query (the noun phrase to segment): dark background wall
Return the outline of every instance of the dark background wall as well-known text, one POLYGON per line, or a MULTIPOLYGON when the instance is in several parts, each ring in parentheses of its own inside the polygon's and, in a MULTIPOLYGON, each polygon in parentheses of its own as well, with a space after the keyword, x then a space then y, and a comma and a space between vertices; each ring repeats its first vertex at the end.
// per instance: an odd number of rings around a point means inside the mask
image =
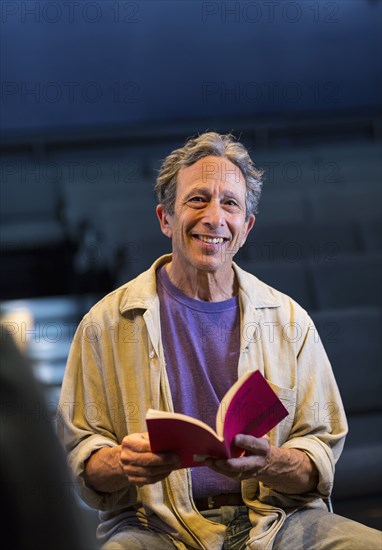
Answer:
POLYGON ((381 3, 373 0, 303 1, 168 1, 118 1, 108 0, 76 2, 40 1, 3 1, 1 7, 2 123, 5 136, 16 132, 64 129, 73 132, 84 127, 136 125, 143 122, 162 122, 199 118, 211 119, 232 116, 263 116, 276 113, 287 114, 322 111, 376 109, 381 103, 381 50, 380 46, 381 3))

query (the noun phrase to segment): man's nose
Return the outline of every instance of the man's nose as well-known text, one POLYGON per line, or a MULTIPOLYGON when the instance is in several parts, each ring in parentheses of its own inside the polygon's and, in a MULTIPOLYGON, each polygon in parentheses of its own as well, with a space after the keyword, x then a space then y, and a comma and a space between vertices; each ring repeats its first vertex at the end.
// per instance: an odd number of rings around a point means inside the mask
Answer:
POLYGON ((208 204, 205 210, 204 222, 214 228, 219 226, 223 224, 223 211, 220 204, 219 200, 211 200, 208 204))

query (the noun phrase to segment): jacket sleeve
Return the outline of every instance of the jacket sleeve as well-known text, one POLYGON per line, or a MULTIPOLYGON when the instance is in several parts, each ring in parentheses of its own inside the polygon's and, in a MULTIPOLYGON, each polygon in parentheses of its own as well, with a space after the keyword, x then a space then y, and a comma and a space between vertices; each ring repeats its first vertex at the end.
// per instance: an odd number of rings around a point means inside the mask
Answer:
POLYGON ((116 506, 122 499, 124 505, 128 505, 135 492, 132 487, 120 490, 113 493, 99 493, 87 486, 85 474, 85 463, 92 453, 104 446, 112 447, 118 445, 118 440, 113 428, 112 412, 109 407, 106 392, 106 385, 103 373, 101 357, 100 340, 103 336, 100 324, 94 322, 88 314, 80 324, 76 332, 70 351, 62 385, 57 422, 58 435, 67 453, 68 463, 74 477, 74 484, 81 497, 89 506, 101 510, 105 510, 116 506))
POLYGON ((281 447, 288 448, 295 448, 304 451, 314 463, 319 473, 319 480, 317 488, 318 496, 323 497, 329 496, 333 487, 335 464, 339 458, 343 448, 348 429, 346 417, 338 387, 327 355, 312 320, 306 315, 307 321, 305 325, 306 329, 302 339, 302 345, 297 351, 297 359, 296 410, 291 430, 288 439, 281 447))

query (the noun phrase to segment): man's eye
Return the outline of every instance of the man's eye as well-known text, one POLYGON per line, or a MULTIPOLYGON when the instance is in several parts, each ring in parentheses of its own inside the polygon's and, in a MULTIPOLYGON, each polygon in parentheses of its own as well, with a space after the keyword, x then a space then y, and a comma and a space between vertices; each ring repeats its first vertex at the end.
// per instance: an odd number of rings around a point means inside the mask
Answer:
POLYGON ((225 204, 229 206, 237 206, 237 202, 234 200, 230 199, 230 200, 225 201, 225 204))
POLYGON ((193 197, 189 199, 189 202, 205 202, 205 199, 202 197, 193 197))

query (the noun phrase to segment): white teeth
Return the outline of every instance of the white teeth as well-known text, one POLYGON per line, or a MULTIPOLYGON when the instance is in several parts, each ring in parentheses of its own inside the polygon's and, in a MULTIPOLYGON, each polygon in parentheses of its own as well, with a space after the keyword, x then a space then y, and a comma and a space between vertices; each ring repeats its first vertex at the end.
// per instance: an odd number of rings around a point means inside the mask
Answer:
POLYGON ((211 244, 220 244, 222 243, 224 239, 222 238, 214 238, 208 237, 201 235, 199 235, 199 239, 203 241, 204 242, 211 244))

